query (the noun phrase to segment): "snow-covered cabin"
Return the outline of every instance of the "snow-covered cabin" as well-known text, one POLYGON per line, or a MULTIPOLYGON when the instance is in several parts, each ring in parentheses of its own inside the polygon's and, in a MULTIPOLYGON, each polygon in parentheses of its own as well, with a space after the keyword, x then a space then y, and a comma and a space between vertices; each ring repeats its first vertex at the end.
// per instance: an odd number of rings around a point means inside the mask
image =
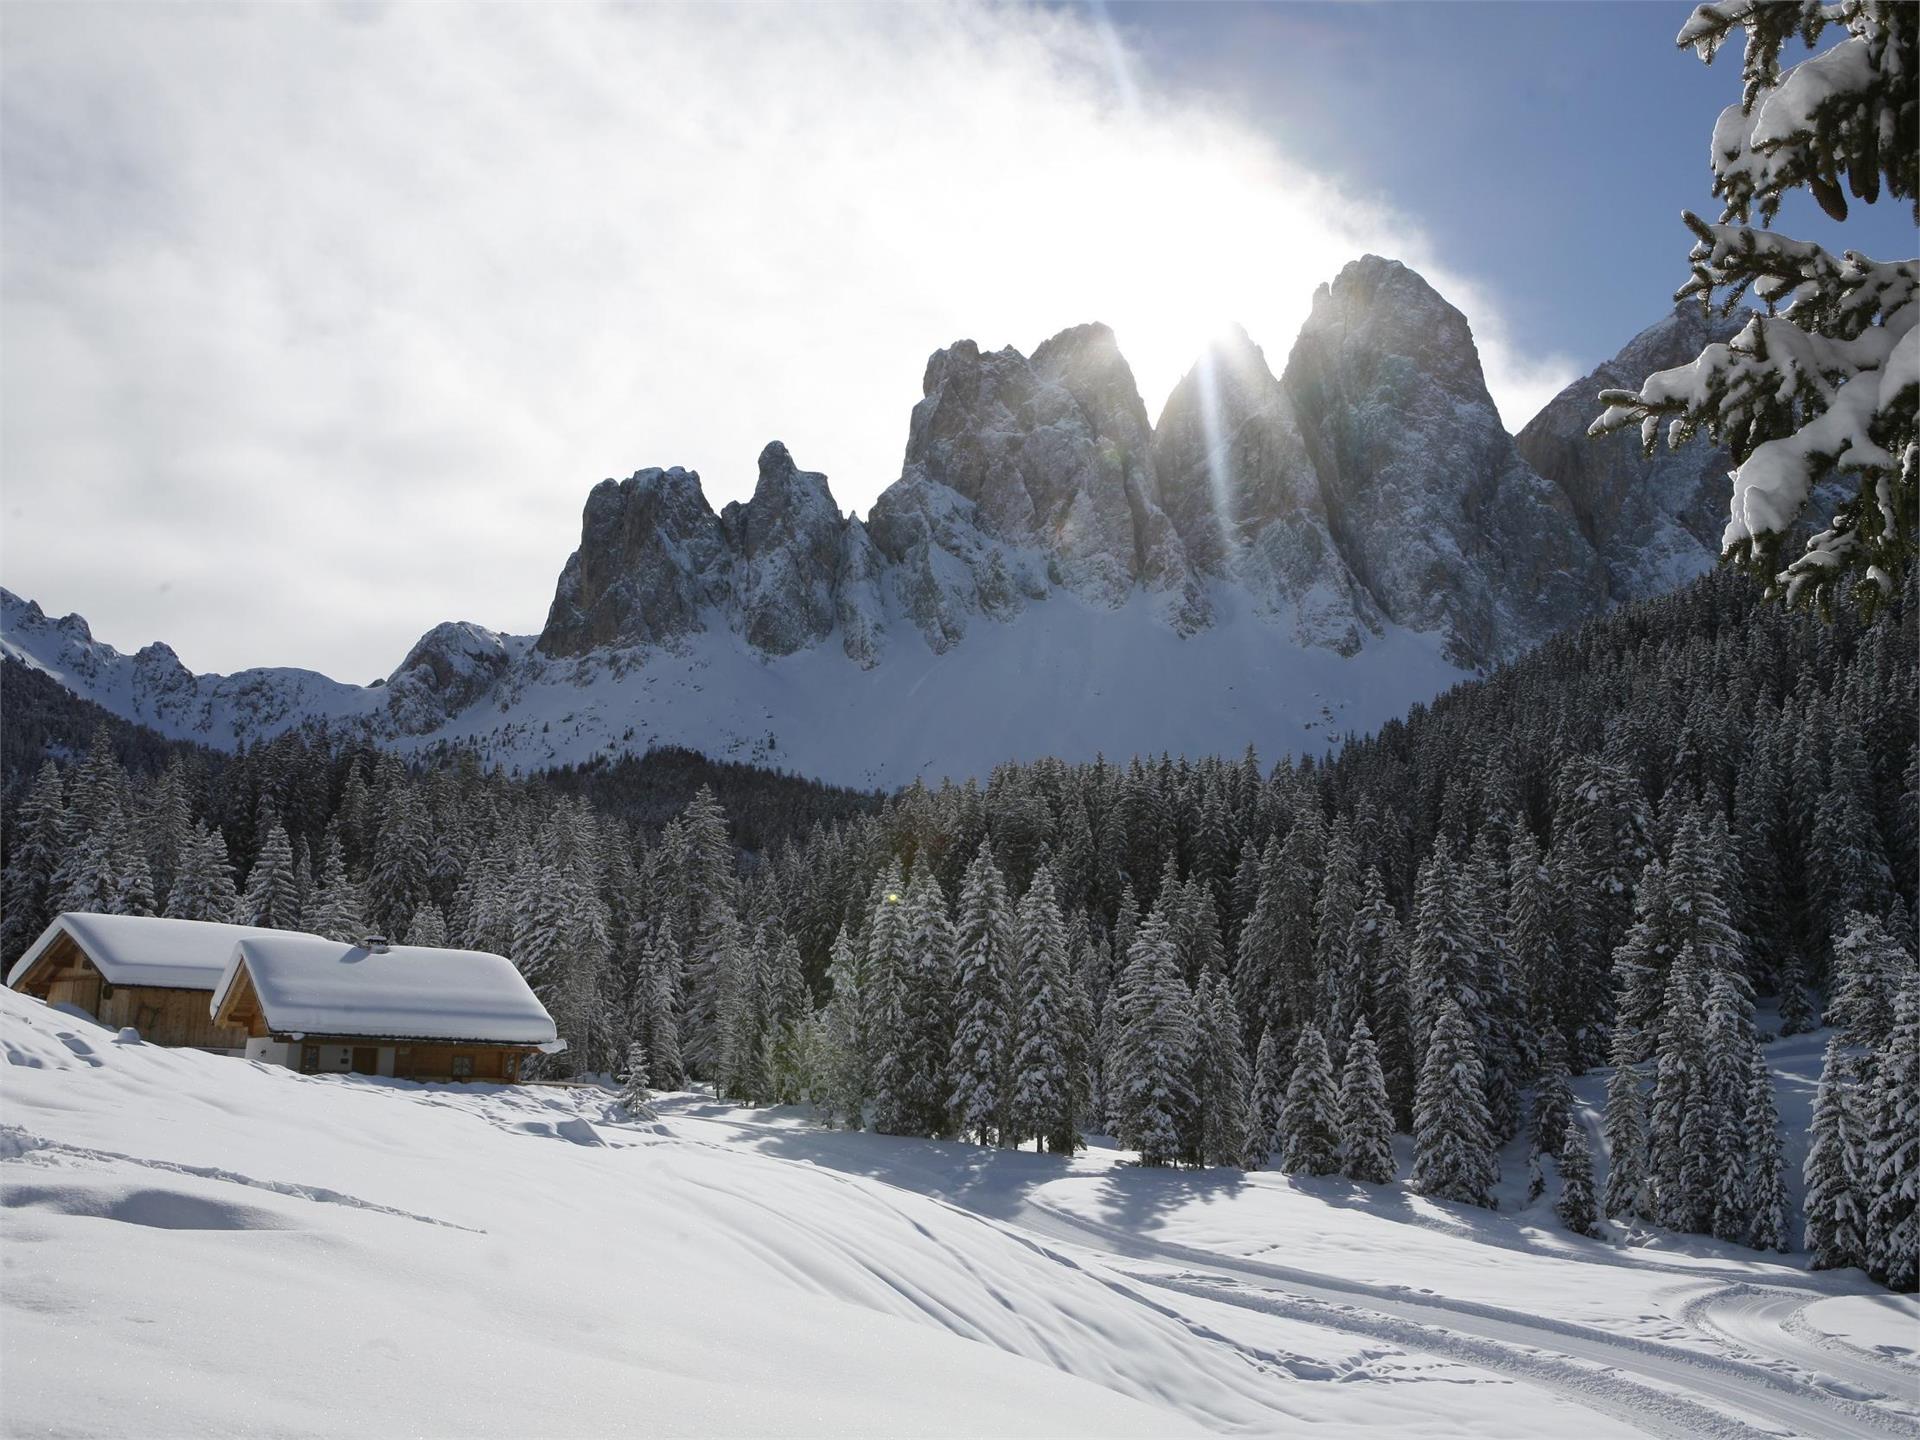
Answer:
POLYGON ((77 1009, 112 1027, 134 1027, 146 1040, 163 1045, 239 1051, 247 1044, 246 1030, 218 1024, 207 1005, 238 942, 276 932, 244 926, 152 917, 71 912, 58 915, 16 962, 6 977, 8 986, 51 1003, 77 1009))
POLYGON ((502 956, 485 952, 377 943, 347 944, 297 932, 263 931, 244 936, 232 947, 208 1010, 216 1025, 243 1032, 246 1056, 311 1073, 352 1072, 415 1079, 517 1082, 526 1057, 563 1048, 551 1017, 513 964, 502 956))

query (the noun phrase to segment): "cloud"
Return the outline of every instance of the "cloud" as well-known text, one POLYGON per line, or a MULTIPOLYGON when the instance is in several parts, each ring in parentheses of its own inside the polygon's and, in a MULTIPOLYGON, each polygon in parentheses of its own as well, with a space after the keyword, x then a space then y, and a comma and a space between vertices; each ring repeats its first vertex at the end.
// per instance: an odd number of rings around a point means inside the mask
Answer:
POLYGON ((5 584, 54 608, 78 608, 122 648, 166 637, 195 669, 300 663, 358 680, 388 670, 427 626, 452 617, 523 632, 539 627, 591 483, 653 464, 697 467, 715 506, 750 493, 757 449, 776 436, 860 511, 894 478, 926 355, 960 337, 1027 350, 1070 323, 1111 322, 1153 413, 1208 333, 1240 319, 1279 366, 1317 285, 1363 249, 1408 259, 1469 313, 1506 418, 1572 368, 1512 355, 1492 307, 1450 283, 1410 221, 1354 199, 1235 117, 1152 87, 1150 67, 1088 13, 963 7, 86 7, 9 9, 0 99, 0 298, 5 584))

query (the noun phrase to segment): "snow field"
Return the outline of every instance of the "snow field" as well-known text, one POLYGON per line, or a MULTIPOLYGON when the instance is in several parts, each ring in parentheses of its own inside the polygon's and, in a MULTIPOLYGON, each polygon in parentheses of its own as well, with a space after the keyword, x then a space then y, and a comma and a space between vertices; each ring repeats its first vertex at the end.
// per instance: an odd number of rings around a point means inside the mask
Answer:
POLYGON ((1266 1173, 1142 1171, 1106 1147, 1063 1158, 819 1129, 800 1110, 740 1111, 691 1093, 662 1097, 659 1123, 630 1125, 598 1089, 431 1087, 359 1077, 307 1077, 239 1060, 143 1045, 10 992, 0 995, 0 1426, 9 1434, 551 1434, 1068 1434, 1275 1433, 1310 1424, 1329 1435, 1920 1434, 1890 1390, 1911 1373, 1883 1296, 1855 1274, 1809 1276, 1788 1262, 1689 1238, 1685 1250, 1620 1249, 1554 1232, 1544 1213, 1492 1214, 1266 1173), (1813 1355, 1843 1356, 1873 1386, 1810 1373, 1813 1355), (1749 1293, 1791 1301, 1782 1315, 1728 1302, 1749 1293))

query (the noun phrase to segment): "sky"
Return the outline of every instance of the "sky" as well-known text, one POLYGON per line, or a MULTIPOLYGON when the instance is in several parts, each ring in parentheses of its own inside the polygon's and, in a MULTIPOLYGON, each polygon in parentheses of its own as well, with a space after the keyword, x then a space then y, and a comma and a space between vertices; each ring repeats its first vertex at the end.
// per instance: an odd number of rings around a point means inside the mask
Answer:
MULTIPOLYGON (((1316 287, 1368 251, 1406 260, 1467 314, 1509 428, 1660 315, 1685 271, 1681 208, 1713 209, 1704 154, 1713 116, 1738 93, 1737 53, 1706 69, 1671 43, 1688 7, 1661 3, 673 7, 396 5, 144 6, 14 4, 0 15, 0 583, 57 614, 75 610, 123 651, 163 638, 197 671, 294 664, 361 682, 390 671, 421 632, 449 618, 522 634, 539 629, 593 483, 655 464, 696 468, 714 507, 750 495, 759 448, 776 437, 859 513, 894 479, 927 356, 961 337, 1029 352, 1049 335, 1092 319, 1113 325, 1151 415, 1214 332, 1243 323, 1279 371, 1316 287)), ((1781 228, 1889 255, 1914 249, 1905 215, 1871 212, 1842 231, 1789 205, 1781 228)))

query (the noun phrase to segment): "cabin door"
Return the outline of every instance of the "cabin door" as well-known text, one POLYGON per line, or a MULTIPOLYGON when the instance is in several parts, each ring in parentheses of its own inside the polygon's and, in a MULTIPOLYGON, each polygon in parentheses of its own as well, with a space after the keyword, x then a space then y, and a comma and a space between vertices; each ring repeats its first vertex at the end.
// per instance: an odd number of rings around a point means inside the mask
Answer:
POLYGON ((374 1047, 354 1047, 352 1053, 352 1071, 357 1074, 374 1075, 378 1074, 378 1049, 374 1047))

